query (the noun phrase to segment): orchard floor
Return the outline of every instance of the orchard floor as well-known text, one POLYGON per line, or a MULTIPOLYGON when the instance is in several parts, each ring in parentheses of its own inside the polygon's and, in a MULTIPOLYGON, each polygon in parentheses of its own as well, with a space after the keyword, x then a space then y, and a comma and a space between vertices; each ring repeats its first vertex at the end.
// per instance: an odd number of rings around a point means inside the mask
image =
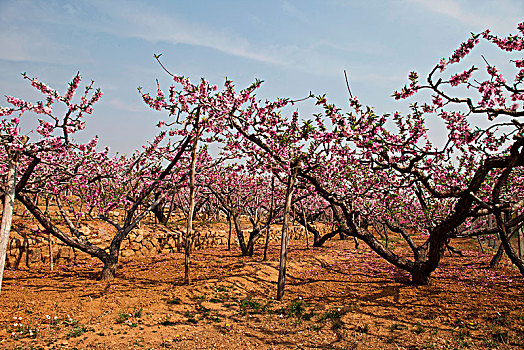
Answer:
POLYGON ((122 261, 117 278, 109 282, 97 282, 96 276, 101 266, 95 260, 57 267, 55 272, 49 272, 48 266, 36 266, 28 270, 6 271, 0 298, 0 349, 349 349, 434 349, 484 348, 515 349, 524 348, 524 283, 517 270, 505 264, 494 271, 485 268, 491 254, 482 255, 474 245, 461 245, 466 257, 445 257, 430 286, 410 286, 408 275, 387 264, 366 249, 355 250, 352 241, 334 241, 321 248, 305 250, 302 243, 292 242, 290 251, 286 292, 282 302, 275 301, 278 261, 278 246, 271 246, 268 262, 261 262, 262 251, 257 250, 254 258, 240 258, 237 250, 228 251, 223 247, 194 252, 192 269, 193 281, 189 286, 181 284, 183 276, 183 257, 181 253, 122 261))

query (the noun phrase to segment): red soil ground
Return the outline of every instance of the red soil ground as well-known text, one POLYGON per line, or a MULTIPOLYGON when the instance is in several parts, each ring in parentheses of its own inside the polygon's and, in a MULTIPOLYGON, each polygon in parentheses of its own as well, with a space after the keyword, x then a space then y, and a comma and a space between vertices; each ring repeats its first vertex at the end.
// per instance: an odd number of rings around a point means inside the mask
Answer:
POLYGON ((287 287, 283 302, 275 302, 278 261, 278 247, 272 245, 268 262, 261 262, 261 251, 257 250, 253 258, 240 258, 237 250, 228 251, 223 247, 195 252, 193 256, 193 282, 190 286, 181 285, 183 274, 183 257, 181 253, 131 260, 123 260, 116 279, 109 282, 95 281, 101 265, 94 260, 72 265, 61 265, 53 273, 44 265, 26 270, 6 271, 1 295, 0 312, 0 348, 7 349, 387 349, 486 348, 513 349, 524 348, 524 282, 516 270, 505 262, 496 270, 485 269, 491 254, 481 254, 474 245, 461 245, 466 257, 446 256, 429 286, 410 286, 408 275, 385 263, 365 248, 355 250, 352 241, 332 241, 323 248, 304 249, 302 242, 292 242, 289 257, 287 287))

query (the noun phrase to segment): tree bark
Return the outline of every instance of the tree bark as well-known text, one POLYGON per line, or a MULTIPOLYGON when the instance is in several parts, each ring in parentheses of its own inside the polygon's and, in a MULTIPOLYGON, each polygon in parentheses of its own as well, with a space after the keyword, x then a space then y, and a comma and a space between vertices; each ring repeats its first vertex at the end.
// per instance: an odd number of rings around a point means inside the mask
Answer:
POLYGON ((111 257, 105 261, 104 262, 104 266, 100 276, 100 280, 104 281, 114 279, 116 275, 118 260, 113 257, 111 257))
POLYGON ((229 226, 228 237, 227 245, 227 249, 229 252, 231 248, 231 244, 232 226, 232 222, 231 213, 228 213, 227 217, 229 226))
POLYGON ((267 254, 269 243, 271 228, 271 223, 273 219, 273 214, 275 202, 274 204, 275 179, 275 177, 273 174, 271 185, 271 196, 270 209, 268 221, 269 221, 266 234, 266 238, 264 246, 263 261, 267 261, 267 254))
POLYGON ((292 197, 294 190, 294 186, 297 174, 297 170, 295 166, 291 169, 291 173, 289 177, 288 182, 286 193, 286 199, 284 211, 282 231, 281 246, 280 257, 279 274, 277 286, 277 300, 281 300, 284 294, 286 272, 287 258, 287 253, 289 241, 288 225, 289 219, 289 212, 291 207, 291 203, 292 197))
POLYGON ((253 256, 254 252, 254 247, 256 243, 260 238, 262 235, 263 231, 256 227, 255 226, 250 234, 248 242, 246 247, 246 251, 245 256, 249 256, 249 257, 253 256))
POLYGON ((489 268, 496 268, 500 262, 504 253, 504 246, 500 243, 496 253, 491 260, 489 264, 489 268))
POLYGON ((246 256, 247 248, 247 246, 245 242, 244 236, 241 225, 240 216, 236 214, 233 214, 233 222, 239 243, 240 248, 241 250, 241 254, 242 256, 246 256))
POLYGON ((510 259, 513 264, 519 269, 520 273, 524 276, 524 261, 518 257, 516 253, 510 243, 510 235, 508 235, 500 210, 495 210, 495 214, 496 222, 500 232, 500 238, 506 254, 510 259))
POLYGON ((170 203, 169 210, 167 214, 166 220, 164 225, 167 226, 170 218, 172 214, 172 212, 174 208, 175 196, 173 192, 172 197, 170 203))
POLYGON ((415 263, 415 268, 411 271, 412 283, 416 285, 428 285, 430 282, 430 274, 425 272, 420 265, 416 264, 415 263))
MULTIPOLYGON (((496 253, 491 260, 489 266, 489 268, 496 268, 500 262, 503 256, 504 252, 504 246, 501 241, 498 248, 496 253)), ((518 226, 511 229, 510 230, 511 234, 510 232, 509 240, 511 240, 516 232, 522 228, 518 226)))
POLYGON ((50 267, 50 271, 53 271, 54 267, 53 254, 53 248, 52 235, 49 231, 48 236, 48 244, 50 267))
POLYGON ((263 258, 262 260, 265 261, 267 260, 267 251, 268 251, 270 235, 271 231, 270 227, 269 225, 266 231, 266 235, 264 247, 263 258))
MULTIPOLYGON (((158 220, 159 223, 165 226, 167 225, 167 218, 165 214, 164 213, 164 207, 165 201, 162 201, 161 203, 152 210, 156 220, 158 220)), ((157 195, 154 197, 158 197, 158 193, 157 195)))
POLYGON ((522 259, 524 258, 524 241, 523 228, 519 228, 517 229, 518 239, 518 244, 519 254, 519 258, 522 259))
POLYGON ((303 218, 305 224, 304 226, 306 242, 306 248, 309 249, 308 229, 307 224, 307 220, 305 212, 305 210, 304 206, 302 206, 302 210, 303 218))
POLYGON ((5 264, 7 247, 9 239, 9 235, 11 227, 14 205, 15 193, 16 166, 18 154, 13 152, 8 152, 8 168, 6 190, 4 201, 3 212, 0 228, 0 293, 3 279, 3 275, 5 264))

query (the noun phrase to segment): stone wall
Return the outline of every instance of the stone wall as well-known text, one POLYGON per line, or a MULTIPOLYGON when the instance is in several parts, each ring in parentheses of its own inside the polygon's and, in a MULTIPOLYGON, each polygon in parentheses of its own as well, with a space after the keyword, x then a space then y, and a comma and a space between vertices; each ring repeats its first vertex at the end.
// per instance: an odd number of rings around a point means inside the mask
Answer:
MULTIPOLYGON (((147 256, 183 251, 183 239, 185 228, 169 229, 161 225, 144 225, 132 231, 123 241, 120 252, 122 257, 147 256)), ((6 266, 10 268, 29 267, 33 264, 40 263, 49 263, 49 235, 35 235, 30 233, 29 226, 18 223, 14 225, 10 235, 7 252, 6 266)), ((227 244, 228 234, 228 223, 217 223, 212 225, 195 228, 193 243, 193 249, 203 249, 227 244)), ((85 225, 80 229, 90 242, 104 248, 108 247, 110 241, 114 234, 114 230, 110 225, 100 224, 96 226, 85 225)), ((53 260, 57 265, 87 258, 88 255, 76 249, 69 247, 52 237, 52 252, 53 260)), ((305 239, 304 230, 301 226, 291 226, 290 231, 290 240, 305 239)), ((276 225, 270 229, 270 241, 279 242, 281 234, 281 227, 276 225)), ((232 247, 238 246, 238 240, 234 231, 232 237, 232 247)), ((256 244, 263 245, 265 241, 265 234, 256 244)), ((247 240, 250 230, 243 230, 245 239, 247 240)), ((308 235, 312 245, 312 234, 308 235)))

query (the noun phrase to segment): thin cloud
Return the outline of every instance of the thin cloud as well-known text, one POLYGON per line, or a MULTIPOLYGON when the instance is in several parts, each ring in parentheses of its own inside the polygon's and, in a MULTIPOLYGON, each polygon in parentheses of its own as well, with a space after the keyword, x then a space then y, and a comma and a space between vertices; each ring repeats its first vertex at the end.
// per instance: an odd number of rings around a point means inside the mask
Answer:
POLYGON ((481 30, 489 28, 502 34, 515 31, 516 25, 521 18, 515 15, 522 12, 522 5, 516 2, 501 1, 503 0, 482 2, 476 1, 472 2, 455 0, 407 0, 408 2, 417 4, 434 13, 439 14, 454 19, 463 24, 481 30), (480 12, 489 13, 489 15, 480 14, 480 12))
MULTIPOLYGON (((251 42, 240 34, 234 31, 210 27, 203 24, 189 22, 172 15, 167 15, 150 8, 145 8, 137 2, 135 6, 129 6, 123 11, 117 2, 96 2, 96 6, 100 12, 115 14, 109 19, 111 23, 106 26, 98 26, 100 30, 116 36, 141 39, 152 43, 165 42, 172 44, 185 44, 210 48, 226 54, 280 67, 302 71, 317 75, 340 76, 340 68, 345 65, 347 60, 337 55, 326 55, 322 46, 316 45, 302 46, 295 44, 276 43, 263 45, 251 42), (119 11, 114 10, 113 7, 119 7, 119 11)), ((287 2, 282 5, 287 13, 300 16, 300 11, 287 2)), ((364 49, 367 53, 373 49, 355 48, 331 44, 341 50, 358 52, 364 49)), ((369 42, 364 46, 370 46, 369 42)))
POLYGON ((28 61, 31 59, 31 55, 27 52, 26 48, 20 44, 24 42, 25 38, 18 33, 8 32, 4 32, 0 37, 0 47, 2 47, 2 50, 0 50, 0 59, 4 60, 15 61, 28 61))
POLYGON ((31 62, 46 63, 64 65, 69 65, 73 62, 78 62, 78 60, 72 52, 72 47, 67 44, 58 41, 44 29, 41 29, 43 25, 54 20, 57 22, 65 22, 67 18, 62 18, 58 11, 50 5, 49 6, 31 1, 6 1, 0 4, 0 25, 2 28, 2 35, 0 35, 0 59, 18 62, 31 62), (23 15, 20 14, 20 8, 23 8, 23 15))
POLYGON ((106 104, 122 111, 131 112, 142 112, 145 110, 144 106, 139 105, 135 103, 127 103, 122 100, 119 98, 114 98, 106 102, 106 104))
POLYGON ((312 46, 315 50, 324 50, 327 48, 332 50, 341 51, 345 53, 349 53, 366 54, 378 55, 383 53, 387 51, 387 47, 383 44, 379 42, 356 41, 340 43, 341 42, 332 42, 324 40, 319 42, 312 46))
MULTIPOLYGON (((202 25, 196 25, 170 15, 144 8, 129 7, 124 11, 121 6, 118 12, 118 17, 113 18, 118 22, 99 30, 107 32, 114 35, 140 39, 154 43, 162 41, 174 44, 185 44, 211 48, 224 53, 269 64, 286 65, 290 63, 283 57, 278 55, 272 50, 265 50, 252 44, 247 40, 236 33, 213 28, 207 28, 202 25)), ((105 8, 110 12, 115 3, 98 3, 99 10, 105 8)))
MULTIPOLYGON (((135 38, 151 43, 164 42, 172 45, 181 44, 210 48, 229 55, 287 69, 297 70, 311 74, 336 76, 340 75, 340 68, 347 65, 346 59, 339 54, 331 55, 324 52, 325 47, 305 43, 301 45, 284 43, 276 41, 264 44, 251 41, 242 34, 231 29, 217 28, 203 22, 196 23, 186 19, 162 12, 156 8, 149 7, 139 2, 124 2, 116 0, 111 2, 93 0, 87 4, 83 3, 60 5, 52 3, 48 6, 43 6, 37 2, 25 1, 25 9, 27 16, 41 22, 39 26, 25 26, 23 21, 19 23, 11 18, 0 15, 0 23, 11 30, 0 38, 1 47, 13 49, 1 51, 0 59, 53 63, 54 64, 88 63, 91 56, 87 49, 83 49, 85 54, 81 55, 66 44, 57 41, 46 31, 35 32, 35 28, 46 24, 66 26, 85 32, 107 34, 122 38, 135 38)), ((287 1, 282 4, 286 13, 300 16, 300 10, 287 1)), ((2 6, 4 10, 16 8, 16 2, 7 2, 2 6)), ((330 44, 342 51, 352 51, 352 48, 330 44)))
POLYGON ((285 13, 292 17, 301 21, 302 22, 308 22, 308 19, 305 13, 303 12, 291 3, 288 1, 283 1, 282 4, 282 8, 285 13))

